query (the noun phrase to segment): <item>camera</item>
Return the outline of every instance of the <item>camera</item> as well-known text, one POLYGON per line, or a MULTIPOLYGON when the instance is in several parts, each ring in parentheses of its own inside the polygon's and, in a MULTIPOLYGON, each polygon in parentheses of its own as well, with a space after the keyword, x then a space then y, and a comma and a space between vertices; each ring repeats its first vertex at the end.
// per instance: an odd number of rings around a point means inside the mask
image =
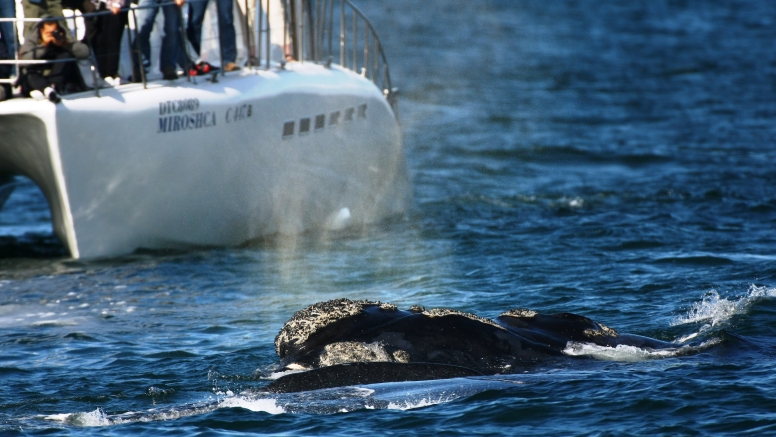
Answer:
POLYGON ((57 29, 51 32, 52 37, 59 41, 63 39, 65 35, 64 36, 64 32, 60 29, 57 29))

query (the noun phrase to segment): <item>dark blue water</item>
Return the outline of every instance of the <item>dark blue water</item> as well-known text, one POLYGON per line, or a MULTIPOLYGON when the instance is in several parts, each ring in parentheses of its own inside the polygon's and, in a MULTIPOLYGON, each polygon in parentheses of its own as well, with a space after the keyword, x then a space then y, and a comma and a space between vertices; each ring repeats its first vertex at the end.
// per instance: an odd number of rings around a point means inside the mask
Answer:
POLYGON ((19 188, 0 215, 0 429, 2 435, 191 435, 228 436, 248 434, 323 435, 763 435, 776 434, 776 163, 776 10, 771 1, 564 1, 359 0, 380 34, 401 92, 401 118, 416 200, 408 218, 339 234, 270 240, 241 248, 177 253, 145 253, 99 262, 70 262, 51 233, 46 202, 30 183, 19 188), (386 385, 272 397, 260 393, 278 362, 272 341, 287 317, 308 304, 339 297, 390 301, 405 309, 414 304, 449 307, 492 317, 512 307, 581 313, 616 329, 701 347, 662 355, 641 350, 577 349, 575 353, 594 357, 508 378, 386 385))

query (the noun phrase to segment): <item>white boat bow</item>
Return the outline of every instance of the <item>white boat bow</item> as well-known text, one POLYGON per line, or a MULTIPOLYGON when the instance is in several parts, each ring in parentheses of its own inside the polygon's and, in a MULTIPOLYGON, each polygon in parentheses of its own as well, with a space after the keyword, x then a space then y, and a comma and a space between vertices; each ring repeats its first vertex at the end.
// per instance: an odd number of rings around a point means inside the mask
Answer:
POLYGON ((391 89, 382 89, 368 76, 317 58, 320 62, 300 61, 245 68, 225 74, 126 85, 66 96, 57 104, 45 100, 15 99, 0 103, 0 175, 26 175, 40 187, 50 205, 54 230, 75 259, 114 256, 145 248, 178 248, 190 246, 230 246, 277 233, 292 234, 314 229, 339 229, 350 224, 370 223, 404 213, 411 203, 411 191, 391 89))

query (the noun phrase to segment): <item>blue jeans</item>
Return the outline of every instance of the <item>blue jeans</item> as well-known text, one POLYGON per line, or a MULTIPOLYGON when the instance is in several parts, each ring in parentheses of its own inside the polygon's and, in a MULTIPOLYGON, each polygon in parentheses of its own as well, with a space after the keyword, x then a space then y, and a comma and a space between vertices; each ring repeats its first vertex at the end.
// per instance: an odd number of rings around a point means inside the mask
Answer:
MULTIPOLYGON (((0 52, 6 52, 7 59, 14 59, 14 54, 16 51, 16 36, 14 30, 14 22, 2 22, 0 25, 0 33, 2 36, 2 41, 5 45, 4 50, 0 49, 0 52)), ((0 0, 0 18, 16 18, 15 7, 15 0, 0 0)))
MULTIPOLYGON (((164 25, 161 51, 160 58, 160 70, 164 70, 168 68, 175 68, 175 64, 180 47, 180 10, 178 6, 171 5, 161 7, 164 17, 164 25)), ((143 58, 142 62, 144 68, 147 72, 151 64, 151 55, 150 36, 159 7, 153 7, 145 9, 138 9, 136 16, 138 25, 137 36, 138 41, 143 58)), ((157 5, 164 2, 164 0, 139 0, 138 7, 157 5)))
MULTIPOLYGON (((233 13, 233 0, 215 0, 217 3, 220 45, 222 60, 221 58, 222 66, 229 62, 235 62, 237 54, 236 43, 236 34, 234 26, 233 13)), ((202 27, 205 13, 209 0, 202 1, 193 1, 189 3, 190 6, 187 30, 187 37, 198 55, 201 54, 202 27)))

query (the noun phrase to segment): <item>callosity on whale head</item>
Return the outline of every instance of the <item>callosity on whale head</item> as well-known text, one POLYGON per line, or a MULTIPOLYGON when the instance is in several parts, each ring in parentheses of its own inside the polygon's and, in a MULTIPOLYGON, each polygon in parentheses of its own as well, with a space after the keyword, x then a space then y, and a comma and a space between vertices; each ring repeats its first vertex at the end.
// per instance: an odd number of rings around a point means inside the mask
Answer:
POLYGON ((579 342, 612 348, 624 344, 654 349, 671 347, 675 345, 644 337, 623 334, 585 317, 570 313, 542 314, 530 310, 514 309, 503 313, 494 320, 451 309, 429 309, 416 306, 401 311, 395 305, 373 301, 337 299, 317 303, 295 313, 279 332, 275 340, 276 350, 285 369, 304 369, 308 371, 284 376, 267 386, 270 391, 297 391, 364 383, 434 379, 483 374, 511 373, 551 357, 561 356, 568 342, 579 342))

